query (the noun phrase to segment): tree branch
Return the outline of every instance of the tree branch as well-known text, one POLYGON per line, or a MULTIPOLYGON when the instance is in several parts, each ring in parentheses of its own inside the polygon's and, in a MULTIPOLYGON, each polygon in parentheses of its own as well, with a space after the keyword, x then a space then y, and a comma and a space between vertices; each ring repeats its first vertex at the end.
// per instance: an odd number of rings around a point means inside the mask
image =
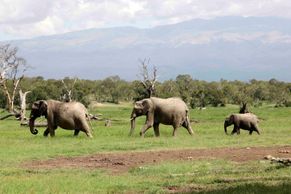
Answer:
POLYGON ((150 97, 154 94, 155 90, 155 85, 157 81, 157 69, 154 65, 153 67, 152 76, 150 75, 148 70, 148 66, 150 62, 150 59, 146 59, 142 60, 140 58, 139 62, 141 63, 141 69, 140 76, 142 77, 141 82, 143 86, 146 90, 148 94, 148 97, 150 97))

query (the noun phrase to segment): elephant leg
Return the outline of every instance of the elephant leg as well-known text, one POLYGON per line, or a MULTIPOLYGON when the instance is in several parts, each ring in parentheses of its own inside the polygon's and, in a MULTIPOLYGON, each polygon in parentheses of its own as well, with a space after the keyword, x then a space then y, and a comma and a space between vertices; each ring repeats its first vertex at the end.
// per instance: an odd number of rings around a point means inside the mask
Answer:
POLYGON ((177 135, 177 131, 178 127, 174 126, 173 125, 174 130, 173 128, 173 132, 172 136, 175 137, 177 135))
POLYGON ((145 133, 145 132, 154 125, 152 124, 154 123, 151 123, 147 121, 146 122, 142 129, 141 130, 140 134, 143 138, 145 133))
POLYGON ((259 136, 260 134, 260 133, 258 129, 254 130, 258 133, 259 136))
POLYGON ((159 123, 155 123, 153 126, 154 128, 154 132, 156 137, 159 137, 160 136, 159 127, 159 123))
POLYGON ((93 136, 90 128, 86 120, 78 119, 80 120, 76 121, 77 128, 75 130, 74 135, 78 135, 79 132, 76 131, 83 131, 87 136, 88 137, 92 138, 93 136))
POLYGON ((93 138, 93 136, 91 132, 91 130, 87 122, 88 121, 81 121, 82 125, 81 129, 80 130, 84 132, 86 132, 84 133, 88 136, 87 137, 93 138))
POLYGON ((87 132, 85 132, 87 136, 87 137, 92 138, 93 138, 93 136, 89 128, 88 130, 85 131, 87 132))
POLYGON ((176 124, 176 126, 174 123, 173 128, 173 133, 172 134, 174 138, 177 134, 177 130, 179 127, 180 126, 176 124))
POLYGON ((50 129, 49 132, 51 137, 54 137, 55 135, 55 130, 54 129, 50 129))
POLYGON ((234 125, 233 131, 232 129, 231 135, 232 135, 237 132, 237 129, 234 125))
POLYGON ((46 138, 47 137, 49 133, 49 128, 46 128, 46 129, 43 134, 46 138))
POLYGON ((80 131, 81 130, 75 129, 74 132, 74 136, 78 136, 78 135, 80 131))
POLYGON ((91 132, 89 131, 91 130, 86 130, 84 131, 87 136, 87 137, 92 138, 93 138, 93 136, 91 132))
POLYGON ((55 127, 49 127, 49 133, 51 137, 54 137, 55 135, 55 131, 57 128, 57 126, 53 126, 55 127))
POLYGON ((187 119, 182 125, 183 127, 187 129, 188 133, 191 135, 193 135, 193 131, 190 123, 188 117, 187 119))
POLYGON ((231 135, 234 135, 232 134, 237 133, 239 136, 240 132, 240 128, 238 126, 234 126, 233 131, 232 130, 231 135))
POLYGON ((237 132, 236 130, 238 136, 239 134, 240 136, 240 128, 237 128, 237 132))
POLYGON ((260 134, 259 130, 257 126, 253 126, 255 127, 253 128, 255 132, 256 131, 258 134, 259 136, 260 134))

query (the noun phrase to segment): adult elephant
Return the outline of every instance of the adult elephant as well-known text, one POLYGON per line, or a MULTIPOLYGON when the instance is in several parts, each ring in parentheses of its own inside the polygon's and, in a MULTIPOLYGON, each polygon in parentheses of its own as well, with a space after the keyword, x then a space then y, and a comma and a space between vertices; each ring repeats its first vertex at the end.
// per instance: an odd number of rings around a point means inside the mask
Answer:
POLYGON ((240 134, 240 129, 248 130, 250 135, 251 135, 253 131, 255 131, 259 134, 260 134, 258 126, 258 123, 259 121, 257 116, 251 113, 246 113, 242 114, 233 114, 226 118, 224 124, 224 130, 227 135, 227 127, 231 125, 235 125, 231 134, 233 135, 235 133, 240 134))
POLYGON ((42 116, 45 116, 48 125, 46 130, 44 132, 44 136, 48 136, 49 133, 51 137, 55 136, 55 131, 58 126, 64 129, 75 130, 73 135, 77 136, 80 130, 81 131, 85 132, 88 137, 93 137, 89 126, 87 122, 87 117, 88 115, 87 110, 84 105, 78 102, 62 102, 54 100, 40 100, 33 103, 32 106, 29 123, 31 133, 35 135, 38 133, 38 130, 34 128, 35 119, 42 116))
POLYGON ((146 115, 146 120, 145 124, 142 128, 140 134, 143 138, 145 133, 149 128, 153 127, 154 129, 155 136, 160 136, 159 127, 160 123, 167 125, 172 125, 174 129, 173 132, 173 136, 176 136, 177 130, 180 126, 182 126, 187 129, 190 135, 192 135, 193 131, 190 124, 189 114, 189 110, 184 102, 179 98, 169 98, 165 99, 153 97, 147 98, 136 102, 132 111, 131 118, 131 123, 130 136, 133 132, 135 127, 135 119, 140 116, 146 115))

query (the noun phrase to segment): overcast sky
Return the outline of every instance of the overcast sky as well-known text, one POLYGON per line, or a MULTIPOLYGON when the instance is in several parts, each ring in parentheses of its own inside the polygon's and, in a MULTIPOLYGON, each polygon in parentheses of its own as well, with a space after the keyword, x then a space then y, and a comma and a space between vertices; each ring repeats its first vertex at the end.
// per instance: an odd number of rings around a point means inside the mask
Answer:
POLYGON ((0 0, 0 41, 4 40, 24 38, 63 33, 67 32, 92 28, 120 26, 133 26, 143 28, 151 27, 159 25, 174 23, 196 18, 202 18, 209 19, 222 16, 270 16, 291 18, 291 0, 0 0))

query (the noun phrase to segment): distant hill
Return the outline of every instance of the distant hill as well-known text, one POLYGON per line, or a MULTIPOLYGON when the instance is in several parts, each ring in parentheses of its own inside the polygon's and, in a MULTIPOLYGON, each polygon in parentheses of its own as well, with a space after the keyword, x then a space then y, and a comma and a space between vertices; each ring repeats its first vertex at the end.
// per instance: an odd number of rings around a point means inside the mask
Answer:
POLYGON ((137 75, 139 71, 139 59, 150 58, 152 64, 157 66, 160 80, 174 78, 179 74, 191 74, 193 78, 207 80, 218 80, 222 78, 230 80, 248 80, 253 78, 267 80, 274 78, 286 81, 291 81, 291 20, 279 18, 263 17, 223 17, 210 20, 197 19, 176 24, 156 27, 148 29, 142 29, 130 27, 122 27, 99 29, 93 29, 50 36, 40 37, 27 40, 9 41, 19 48, 20 54, 34 68, 29 70, 28 75, 33 76, 39 75, 48 78, 61 78, 67 76, 76 76, 87 79, 102 79, 108 76, 117 75, 124 79, 131 80, 137 79, 137 75))

